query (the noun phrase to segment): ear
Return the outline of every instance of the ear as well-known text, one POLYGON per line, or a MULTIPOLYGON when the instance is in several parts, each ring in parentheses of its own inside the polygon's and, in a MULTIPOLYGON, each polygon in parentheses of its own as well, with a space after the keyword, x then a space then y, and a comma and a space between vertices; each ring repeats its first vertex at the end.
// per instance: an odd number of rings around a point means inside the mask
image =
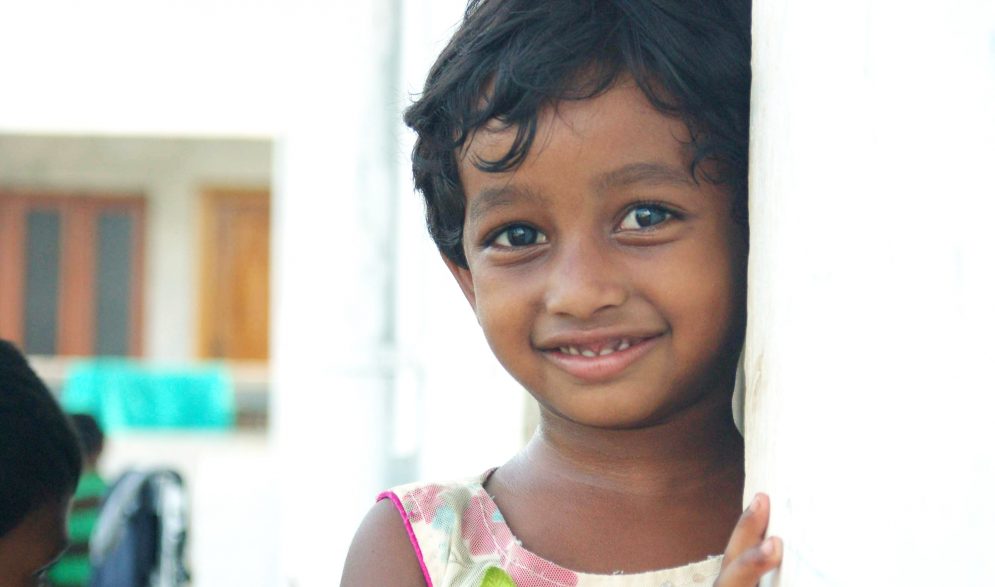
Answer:
POLYGON ((461 290, 471 306, 476 313, 476 304, 472 273, 468 268, 464 268, 455 263, 454 261, 444 254, 440 253, 445 264, 459 285, 461 290))

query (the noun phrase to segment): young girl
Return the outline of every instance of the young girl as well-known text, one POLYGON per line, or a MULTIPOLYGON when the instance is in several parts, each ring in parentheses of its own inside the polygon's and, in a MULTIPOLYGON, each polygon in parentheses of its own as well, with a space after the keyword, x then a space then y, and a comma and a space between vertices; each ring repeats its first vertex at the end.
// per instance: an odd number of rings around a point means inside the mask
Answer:
POLYGON ((732 418, 731 399, 745 323, 746 167, 749 96, 749 4, 732 0, 697 3, 657 0, 485 0, 471 3, 462 26, 434 65, 421 98, 407 113, 406 122, 419 134, 413 157, 416 185, 426 198, 429 229, 500 362, 539 401, 541 423, 531 443, 504 465, 463 482, 410 484, 384 493, 359 530, 347 559, 342 585, 437 586, 751 586, 781 561, 780 541, 763 537, 769 512, 767 498, 758 495, 742 515, 743 444, 732 418))

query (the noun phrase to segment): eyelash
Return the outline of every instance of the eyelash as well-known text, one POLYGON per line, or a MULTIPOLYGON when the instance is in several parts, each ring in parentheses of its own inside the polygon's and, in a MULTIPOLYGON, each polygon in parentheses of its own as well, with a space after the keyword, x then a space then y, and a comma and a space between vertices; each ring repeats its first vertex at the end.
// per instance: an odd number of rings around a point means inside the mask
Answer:
MULTIPOLYGON (((634 232, 652 229, 675 219, 680 219, 681 215, 671 208, 657 202, 636 202, 628 207, 616 225, 616 230, 622 232, 634 232), (619 228, 629 215, 640 209, 649 209, 661 213, 663 218, 654 224, 633 228, 623 229, 619 228)), ((548 239, 544 232, 526 223, 517 222, 505 225, 492 232, 484 241, 484 247, 496 247, 508 249, 518 249, 539 244, 544 244, 548 239), (520 228, 535 232, 536 242, 519 245, 512 245, 507 235, 509 231, 516 228, 520 228), (507 244, 497 242, 504 236, 507 244)))
MULTIPOLYGON (((523 223, 513 223, 501 227, 495 231, 484 241, 484 247, 517 248, 521 248, 538 244, 543 244, 549 239, 542 231, 527 224, 523 223), (520 245, 513 245, 509 242, 506 244, 496 242, 503 236, 508 234, 511 230, 516 228, 522 228, 536 233, 537 242, 520 245)), ((506 235, 505 240, 509 240, 506 235)))
POLYGON ((642 226, 620 230, 625 232, 632 231, 648 230, 667 223, 672 220, 681 218, 680 214, 671 208, 658 202, 636 202, 628 207, 617 224, 617 231, 626 219, 637 210, 644 209, 649 209, 662 213, 662 219, 655 223, 647 226, 642 226))

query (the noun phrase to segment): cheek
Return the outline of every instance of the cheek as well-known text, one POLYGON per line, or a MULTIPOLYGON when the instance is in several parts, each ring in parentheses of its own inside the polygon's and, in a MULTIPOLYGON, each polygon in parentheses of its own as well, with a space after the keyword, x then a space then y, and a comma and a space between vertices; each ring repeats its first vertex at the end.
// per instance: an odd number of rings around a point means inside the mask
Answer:
POLYGON ((745 260, 730 249, 707 247, 701 249, 698 254, 687 257, 685 263, 669 267, 666 273, 665 295, 672 311, 668 312, 674 327, 689 332, 698 332, 699 344, 710 347, 709 340, 718 345, 729 336, 739 336, 745 319, 745 260))
POLYGON ((516 298, 514 288, 508 286, 508 284, 498 280, 478 280, 476 291, 476 314, 478 322, 489 340, 493 338, 504 338, 518 328, 516 318, 522 315, 520 304, 516 298))
POLYGON ((724 265, 717 264, 708 293, 708 308, 703 308, 710 320, 709 327, 715 338, 716 344, 725 345, 735 341, 740 341, 744 334, 746 313, 745 296, 745 269, 736 263, 734 259, 727 258, 728 263, 724 265))
POLYGON ((534 321, 537 296, 534 285, 530 280, 520 275, 513 275, 500 272, 476 281, 476 316, 488 342, 498 359, 530 348, 532 326, 534 321))

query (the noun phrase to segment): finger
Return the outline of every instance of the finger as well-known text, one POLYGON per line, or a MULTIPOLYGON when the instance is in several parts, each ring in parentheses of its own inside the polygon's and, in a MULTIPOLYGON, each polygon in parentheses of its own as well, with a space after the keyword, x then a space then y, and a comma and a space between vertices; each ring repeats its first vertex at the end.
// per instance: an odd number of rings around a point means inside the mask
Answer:
POLYGON ((750 548, 755 547, 761 543, 767 528, 770 509, 769 497, 762 493, 757 493, 751 503, 743 513, 733 531, 724 554, 723 568, 730 564, 750 548))
POLYGON ((712 587, 756 587, 761 577, 766 573, 781 565, 783 546, 779 538, 771 537, 765 540, 759 545, 746 550, 739 556, 731 561, 716 580, 712 587))

